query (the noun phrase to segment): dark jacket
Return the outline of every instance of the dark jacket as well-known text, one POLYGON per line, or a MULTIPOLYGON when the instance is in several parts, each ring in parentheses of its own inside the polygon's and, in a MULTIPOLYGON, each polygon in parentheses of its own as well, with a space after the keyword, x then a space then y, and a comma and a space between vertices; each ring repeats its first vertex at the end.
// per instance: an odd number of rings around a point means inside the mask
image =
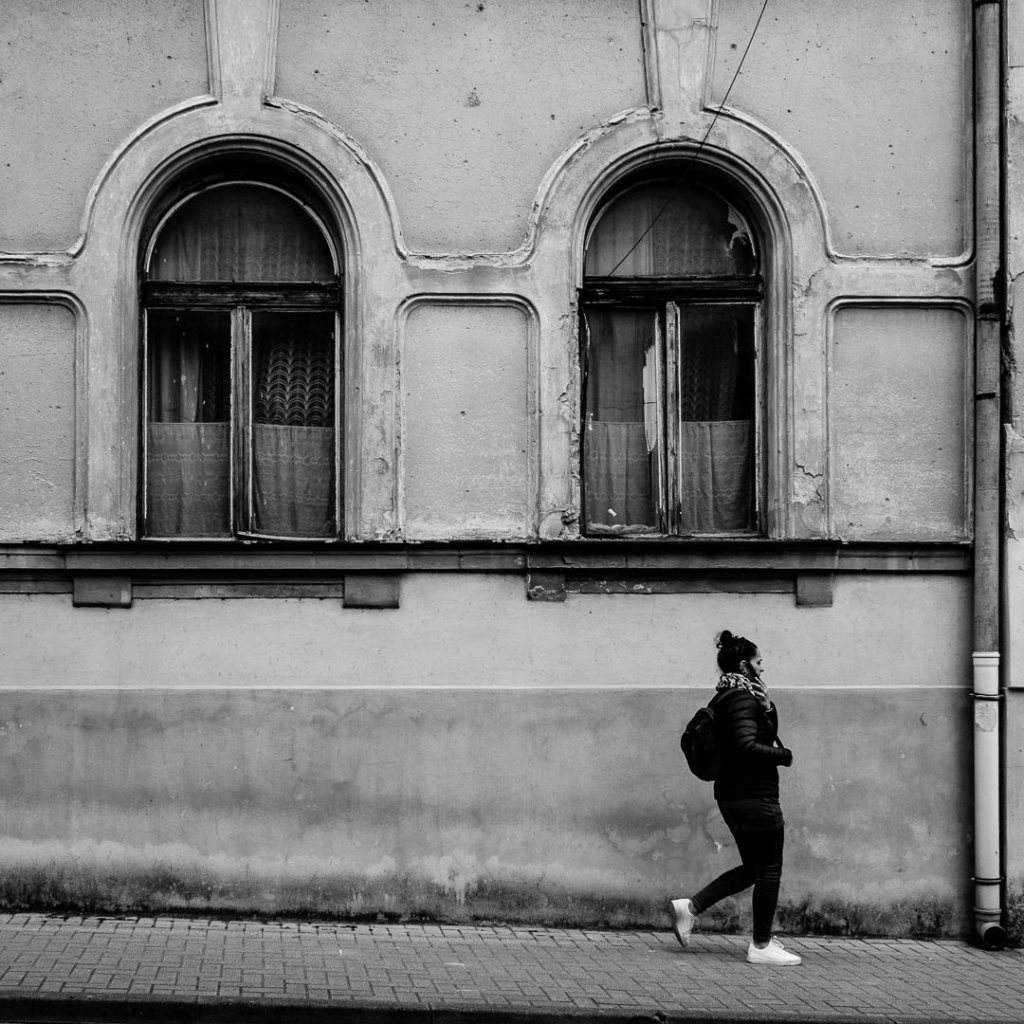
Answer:
POLYGON ((778 766, 792 763, 792 753, 778 742, 778 714, 773 703, 767 712, 752 693, 745 689, 738 687, 720 692, 714 703, 717 738, 720 748, 725 754, 724 772, 714 784, 715 800, 736 800, 763 797, 778 800, 779 794, 778 766))

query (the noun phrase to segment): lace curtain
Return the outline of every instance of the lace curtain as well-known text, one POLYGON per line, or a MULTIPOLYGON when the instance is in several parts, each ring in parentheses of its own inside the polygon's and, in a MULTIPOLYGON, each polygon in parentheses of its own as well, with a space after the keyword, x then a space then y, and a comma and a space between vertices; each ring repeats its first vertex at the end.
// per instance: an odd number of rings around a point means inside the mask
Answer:
POLYGON ((271 313, 253 313, 253 359, 254 363, 252 453, 254 527, 259 533, 291 537, 331 535, 337 531, 334 513, 335 469, 333 313, 271 313))
POLYGON ((227 536, 230 531, 230 428, 228 423, 188 423, 149 423, 147 442, 147 534, 156 537, 208 537, 227 536))
POLYGON ((684 422, 680 423, 680 527, 683 532, 704 533, 723 532, 750 528, 751 518, 752 423, 748 420, 684 422))
POLYGON ((298 537, 316 537, 334 533, 334 520, 332 515, 335 456, 334 449, 334 430, 330 428, 253 424, 254 519, 256 532, 275 536, 298 537))
POLYGON ((588 243, 585 264, 585 276, 643 277, 750 276, 757 272, 749 230, 742 216, 710 190, 697 186, 677 186, 668 182, 653 182, 628 190, 611 203, 601 216, 588 243))
POLYGON ((230 184, 209 189, 192 198, 173 213, 159 235, 148 265, 149 281, 186 282, 308 283, 334 280, 333 259, 321 229, 292 198, 266 186, 230 184))

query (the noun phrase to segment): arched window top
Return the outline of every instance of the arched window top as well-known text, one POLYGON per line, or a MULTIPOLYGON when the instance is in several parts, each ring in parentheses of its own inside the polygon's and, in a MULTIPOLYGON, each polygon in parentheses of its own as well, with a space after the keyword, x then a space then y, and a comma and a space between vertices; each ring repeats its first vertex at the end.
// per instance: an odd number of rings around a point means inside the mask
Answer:
POLYGON ((274 187, 253 183, 224 183, 192 195, 173 210, 158 231, 146 266, 149 281, 232 283, 327 283, 335 281, 338 275, 332 251, 319 224, 305 206, 274 187))
POLYGON ((663 278, 721 277, 754 277, 759 273, 753 235, 744 216, 712 189, 698 184, 679 184, 670 180, 651 180, 632 186, 614 197, 598 215, 587 245, 584 273, 586 277, 663 278))

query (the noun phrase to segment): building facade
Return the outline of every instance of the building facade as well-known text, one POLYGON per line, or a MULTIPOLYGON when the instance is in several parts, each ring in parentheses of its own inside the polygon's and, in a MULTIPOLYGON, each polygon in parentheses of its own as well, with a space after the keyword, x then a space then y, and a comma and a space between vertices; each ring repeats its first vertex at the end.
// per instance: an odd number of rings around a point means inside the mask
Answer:
MULTIPOLYGON (((932 0, 823 5, 799 0, 193 0, 83 0, 70 7, 6 0, 0 90, 0 614, 1 900, 10 906, 374 915, 598 925, 667 923, 663 904, 736 860, 709 787, 686 774, 678 732, 715 683, 714 636, 726 627, 758 642, 796 761, 782 783, 789 832, 780 924, 797 931, 1021 937, 1024 798, 1019 658, 1021 451, 1012 321, 1019 274, 1019 4, 932 0)), ((741 901, 708 915, 711 928, 744 923, 741 901)))

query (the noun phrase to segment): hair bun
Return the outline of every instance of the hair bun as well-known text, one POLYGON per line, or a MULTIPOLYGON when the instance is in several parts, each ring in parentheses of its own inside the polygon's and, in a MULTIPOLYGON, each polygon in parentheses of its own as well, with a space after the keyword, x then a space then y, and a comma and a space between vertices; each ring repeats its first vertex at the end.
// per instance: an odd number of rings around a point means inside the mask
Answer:
POLYGON ((728 630, 722 630, 716 638, 716 647, 720 649, 728 646, 734 642, 735 636, 728 630))

